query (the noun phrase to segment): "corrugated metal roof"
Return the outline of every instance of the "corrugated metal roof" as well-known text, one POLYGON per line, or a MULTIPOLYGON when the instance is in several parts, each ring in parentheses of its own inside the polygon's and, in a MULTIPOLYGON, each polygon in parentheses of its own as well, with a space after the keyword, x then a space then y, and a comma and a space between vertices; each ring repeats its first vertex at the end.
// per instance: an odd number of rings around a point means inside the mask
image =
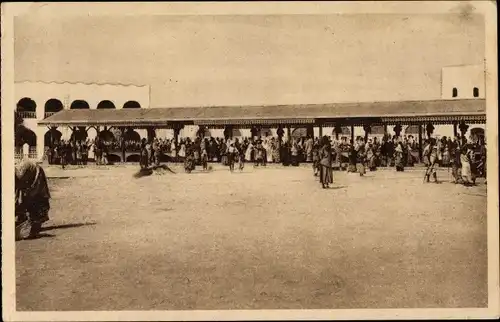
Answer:
POLYGON ((378 102, 289 105, 249 106, 186 107, 178 108, 124 109, 116 110, 112 109, 94 110, 64 110, 43 120, 38 124, 47 125, 128 125, 166 125, 173 122, 193 122, 197 124, 206 123, 234 121, 238 123, 244 123, 243 121, 267 120, 267 124, 271 120, 278 122, 282 120, 299 120, 304 124, 305 120, 328 119, 357 118, 427 117, 432 116, 486 116, 486 105, 484 99, 471 99, 469 100, 442 100, 420 101, 378 102))

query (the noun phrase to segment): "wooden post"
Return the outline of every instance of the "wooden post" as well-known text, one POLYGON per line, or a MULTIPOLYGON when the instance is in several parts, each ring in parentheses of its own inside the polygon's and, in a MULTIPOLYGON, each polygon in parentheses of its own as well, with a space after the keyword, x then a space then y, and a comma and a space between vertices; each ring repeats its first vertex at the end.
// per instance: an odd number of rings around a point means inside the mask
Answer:
POLYGON ((178 137, 180 132, 180 128, 174 128, 174 140, 176 148, 178 144, 178 137))
POLYGON ((73 133, 73 144, 75 148, 74 147, 72 155, 73 157, 72 163, 76 161, 76 134, 78 129, 77 127, 73 127, 72 131, 73 133))
POLYGON ((355 140, 354 129, 354 125, 351 125, 351 140, 353 144, 355 140))
POLYGON ((314 126, 312 125, 308 125, 307 128, 307 136, 310 137, 314 137, 314 126))
POLYGON ((368 138, 371 131, 371 127, 370 124, 366 124, 364 127, 365 134, 364 139, 365 144, 367 141, 368 143, 368 138))
POLYGON ((458 137, 458 130, 457 123, 455 122, 453 122, 453 131, 454 137, 458 137))
POLYGON ((321 139, 323 136, 323 128, 321 124, 319 126, 319 138, 321 139))
POLYGON ((153 127, 147 127, 147 138, 148 142, 152 142, 155 137, 155 128, 153 127))
POLYGON ((287 140, 290 141, 291 139, 291 130, 290 126, 287 126, 287 140))
POLYGON ((125 142, 124 133, 125 135, 125 128, 121 127, 123 128, 120 128, 121 134, 121 141, 122 159, 123 164, 126 160, 125 142))
POLYGON ((422 151, 423 153, 422 144, 422 124, 419 124, 418 127, 418 149, 420 162, 422 159, 422 151))

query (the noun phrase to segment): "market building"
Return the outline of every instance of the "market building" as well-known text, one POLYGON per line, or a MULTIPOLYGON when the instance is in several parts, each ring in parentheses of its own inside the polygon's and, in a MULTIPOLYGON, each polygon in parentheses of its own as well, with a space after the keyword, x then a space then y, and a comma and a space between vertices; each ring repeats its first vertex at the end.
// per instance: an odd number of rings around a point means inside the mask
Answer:
MULTIPOLYGON (((14 84, 18 111, 23 117, 25 125, 31 131, 26 140, 30 147, 30 158, 43 159, 45 149, 55 140, 76 138, 94 138, 98 135, 112 135, 113 130, 135 139, 158 137, 176 138, 181 137, 195 137, 201 128, 204 136, 225 137, 274 136, 297 137, 309 135, 318 136, 326 135, 335 137, 344 136, 352 139, 356 136, 381 136, 385 133, 400 135, 412 135, 421 141, 428 136, 457 136, 484 135, 486 115, 484 68, 480 65, 444 67, 442 71, 442 99, 413 101, 371 102, 253 106, 171 107, 150 107, 150 86, 103 84, 21 82, 14 84)), ((116 152, 118 158, 126 162, 126 155, 116 152)))

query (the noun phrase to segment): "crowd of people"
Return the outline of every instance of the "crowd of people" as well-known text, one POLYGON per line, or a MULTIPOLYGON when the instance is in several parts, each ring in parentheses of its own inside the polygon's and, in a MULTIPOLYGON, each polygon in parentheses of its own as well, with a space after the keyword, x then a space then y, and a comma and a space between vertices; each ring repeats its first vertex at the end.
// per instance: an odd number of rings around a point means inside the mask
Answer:
POLYGON ((325 136, 321 138, 306 137, 285 139, 276 137, 246 137, 226 139, 213 137, 182 138, 177 142, 173 139, 157 138, 150 140, 103 140, 67 141, 61 140, 48 149, 47 156, 50 164, 60 164, 63 168, 70 163, 80 166, 86 165, 89 159, 93 159, 97 165, 109 164, 109 153, 119 154, 123 152, 138 152, 140 165, 144 168, 154 164, 159 165, 161 161, 166 159, 170 162, 192 162, 193 166, 200 165, 207 170, 209 162, 218 162, 229 167, 232 172, 237 164, 241 171, 246 163, 251 163, 255 166, 265 166, 270 163, 280 163, 284 166, 297 166, 305 162, 313 164, 314 174, 321 177, 321 162, 330 164, 329 168, 358 173, 362 176, 368 171, 374 171, 379 167, 394 167, 396 171, 402 171, 406 168, 422 162, 429 167, 424 181, 437 180, 435 170, 438 166, 450 167, 455 181, 470 185, 474 181, 472 174, 484 175, 486 162, 486 145, 483 139, 471 144, 464 138, 429 138, 423 141, 423 152, 419 154, 419 145, 413 136, 392 136, 388 134, 381 137, 358 137, 353 141, 344 136, 339 139, 325 136), (328 151, 330 161, 324 160, 325 151, 328 151), (462 171, 463 175, 458 175, 458 168, 462 171))
MULTIPOLYGON (((364 176, 366 170, 375 171, 379 167, 393 167, 399 172, 422 161, 427 167, 423 182, 438 181, 436 169, 441 166, 450 167, 454 183, 470 186, 475 184, 475 178, 479 176, 486 177, 486 143, 483 136, 473 142, 469 142, 464 137, 446 138, 428 138, 423 143, 422 160, 420 160, 419 148, 413 137, 384 135, 381 139, 358 137, 353 142, 345 137, 338 140, 325 136, 321 138, 292 138, 284 140, 274 137, 236 138, 232 139, 212 138, 180 139, 178 145, 174 140, 157 138, 149 142, 145 139, 138 141, 105 141, 100 139, 80 141, 58 141, 48 151, 49 163, 60 163, 63 168, 70 163, 82 166, 88 163, 90 151, 97 165, 107 163, 108 153, 119 150, 139 152, 141 168, 149 168, 152 164, 159 165, 162 156, 167 155, 171 162, 183 162, 190 165, 191 170, 197 165, 201 165, 207 171, 209 162, 219 162, 228 167, 230 171, 243 170, 246 163, 251 163, 255 167, 265 166, 269 163, 280 163, 284 166, 298 166, 303 162, 311 162, 314 175, 325 190, 333 182, 333 170, 343 170, 364 176)), ((40 229, 42 223, 48 220, 49 203, 50 195, 45 174, 40 166, 28 159, 24 159, 16 167, 16 233, 22 235, 23 227, 27 224, 25 213, 30 212, 33 217, 27 235, 36 234, 40 229)))

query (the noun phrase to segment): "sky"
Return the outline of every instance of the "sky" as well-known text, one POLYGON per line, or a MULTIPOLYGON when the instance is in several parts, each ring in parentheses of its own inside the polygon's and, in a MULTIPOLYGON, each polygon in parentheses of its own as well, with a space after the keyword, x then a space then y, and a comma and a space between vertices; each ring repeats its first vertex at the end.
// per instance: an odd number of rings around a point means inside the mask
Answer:
POLYGON ((151 107, 205 106, 210 105, 308 104, 337 102, 436 99, 440 97, 441 68, 448 65, 482 64, 484 60, 485 34, 483 17, 476 15, 428 14, 424 15, 363 14, 281 15, 173 16, 162 15, 124 16, 96 16, 62 17, 48 21, 27 16, 17 17, 15 21, 15 81, 110 83, 151 85, 151 107))

